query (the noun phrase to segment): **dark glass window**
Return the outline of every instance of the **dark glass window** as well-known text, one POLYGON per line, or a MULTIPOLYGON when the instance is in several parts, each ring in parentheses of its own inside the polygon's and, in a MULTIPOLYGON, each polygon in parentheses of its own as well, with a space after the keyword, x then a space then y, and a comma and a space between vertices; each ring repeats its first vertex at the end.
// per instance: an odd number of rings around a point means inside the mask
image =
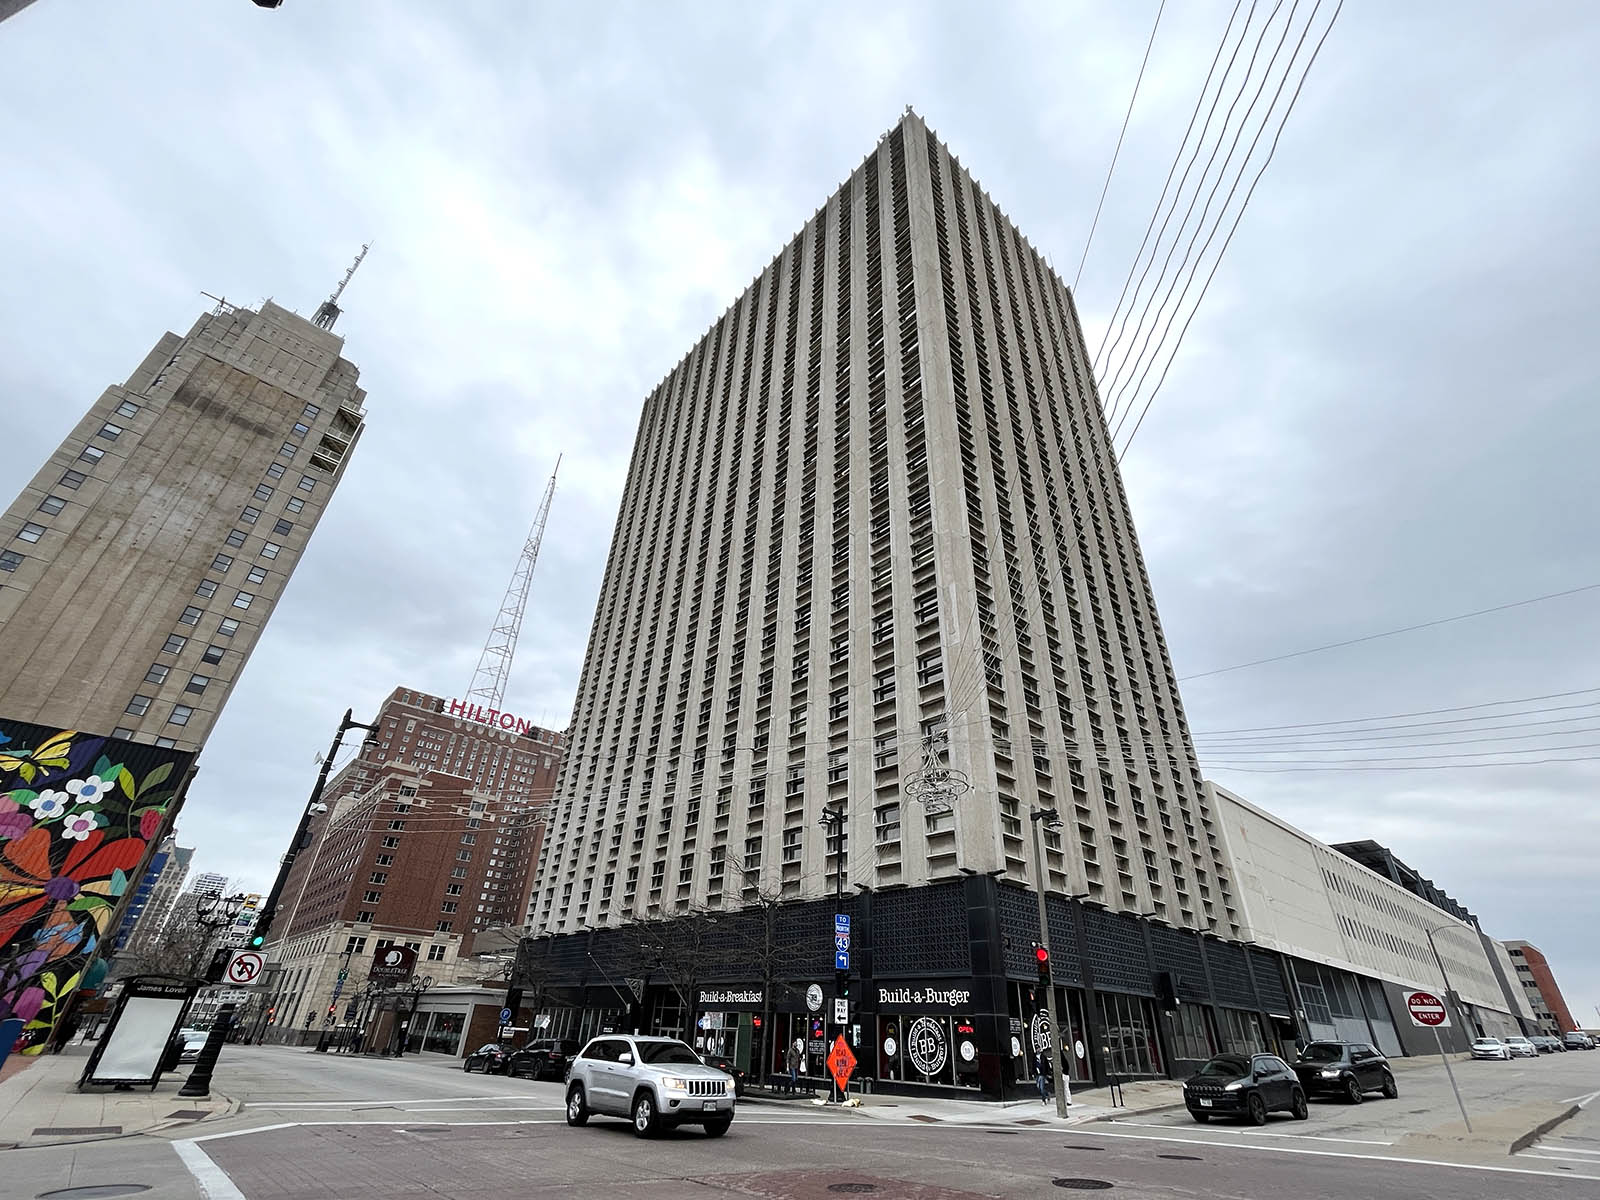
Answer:
POLYGON ((167 638, 162 650, 163 653, 177 654, 183 650, 187 642, 187 638, 183 636, 174 634, 167 638))
POLYGON ((134 715, 139 716, 145 715, 152 701, 153 697, 142 695, 136 695, 129 700, 124 712, 134 715))
POLYGON ((202 614, 203 610, 197 607, 191 606, 187 606, 183 611, 179 619, 179 623, 191 626, 197 624, 202 614))
POLYGON ((26 522, 17 535, 19 539, 32 543, 38 542, 46 530, 44 526, 31 522, 26 522))
POLYGON ((90 463, 98 463, 105 455, 104 450, 98 447, 87 445, 80 453, 79 458, 90 463))
POLYGON ((280 519, 275 522, 274 531, 275 535, 287 535, 293 531, 293 523, 280 519))
POLYGON ((241 520, 245 523, 254 524, 259 518, 261 514, 261 510, 252 506, 246 506, 241 514, 241 520))
POLYGON ((237 529, 233 529, 225 539, 226 545, 237 548, 242 546, 246 539, 246 535, 244 531, 237 529))
POLYGON ((115 441, 124 431, 122 427, 112 423, 106 422, 96 436, 97 436, 109 441, 115 441))
POLYGON ((165 682, 170 672, 170 668, 161 664, 152 664, 145 677, 145 681, 159 685, 165 682))
POLYGON ((124 417, 132 417, 137 415, 140 410, 139 405, 125 400, 120 403, 115 411, 117 415, 124 417))
POLYGON ((202 656, 202 661, 208 664, 216 664, 221 662, 225 652, 224 648, 214 644, 208 645, 202 656))
POLYGON ((66 505, 66 501, 62 498, 50 494, 39 504, 39 511, 52 515, 60 513, 66 505))
POLYGON ((88 476, 77 471, 68 469, 64 472, 57 484, 72 489, 78 489, 88 476))

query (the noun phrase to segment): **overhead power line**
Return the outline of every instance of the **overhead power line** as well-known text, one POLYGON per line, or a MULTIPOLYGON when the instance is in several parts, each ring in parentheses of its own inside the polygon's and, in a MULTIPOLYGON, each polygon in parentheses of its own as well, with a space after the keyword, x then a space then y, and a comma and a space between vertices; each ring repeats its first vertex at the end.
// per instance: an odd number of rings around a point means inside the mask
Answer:
MULTIPOLYGON (((1223 730, 1192 731, 1194 736, 1301 729, 1324 728, 1335 725, 1345 725, 1478 710, 1486 708, 1533 703, 1548 700, 1600 693, 1600 687, 1596 687, 1513 699, 1481 702, 1469 705, 1356 718, 1347 718, 1328 721, 1232 728, 1223 730)), ((1531 710, 1521 715, 1558 710, 1546 708, 1531 710)), ((1493 714, 1491 719, 1518 714, 1493 714)))
POLYGON ((1126 132, 1165 5, 1165 0, 1161 0, 1152 28, 1125 115, 1087 239, 1073 283, 1073 291, 1077 289, 1093 239, 1126 132))
POLYGON ((1324 644, 1300 650, 1182 676, 1178 680, 1184 682, 1295 658, 1399 635, 1555 599, 1600 589, 1599 582, 1468 612, 1349 639, 1324 644))

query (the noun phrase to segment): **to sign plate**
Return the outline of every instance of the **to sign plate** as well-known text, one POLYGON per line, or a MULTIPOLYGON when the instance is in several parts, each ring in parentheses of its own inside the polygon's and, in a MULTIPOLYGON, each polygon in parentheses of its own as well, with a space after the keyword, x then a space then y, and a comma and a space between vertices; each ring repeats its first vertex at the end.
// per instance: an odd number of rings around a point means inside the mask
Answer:
POLYGON ((845 914, 836 914, 835 919, 835 931, 839 934, 849 934, 851 927, 851 919, 849 915, 845 914))
POLYGON ((1447 1008, 1441 999, 1432 993, 1421 991, 1413 991, 1406 995, 1406 1007, 1413 1024, 1420 1027, 1449 1027, 1450 1022, 1447 1008))
POLYGON ((225 976, 226 982, 236 985, 248 985, 254 983, 263 969, 264 961, 262 954, 250 951, 240 951, 233 956, 226 967, 225 976))

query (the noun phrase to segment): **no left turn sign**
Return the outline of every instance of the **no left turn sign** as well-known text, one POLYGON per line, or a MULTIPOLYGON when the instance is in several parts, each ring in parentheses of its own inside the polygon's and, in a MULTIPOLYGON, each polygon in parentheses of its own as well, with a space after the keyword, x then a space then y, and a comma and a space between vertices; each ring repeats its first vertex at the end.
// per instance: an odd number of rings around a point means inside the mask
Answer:
POLYGON ((249 951, 243 951, 234 955, 227 965, 225 975, 226 982, 236 985, 249 985, 255 983, 263 968, 264 962, 262 954, 249 951))

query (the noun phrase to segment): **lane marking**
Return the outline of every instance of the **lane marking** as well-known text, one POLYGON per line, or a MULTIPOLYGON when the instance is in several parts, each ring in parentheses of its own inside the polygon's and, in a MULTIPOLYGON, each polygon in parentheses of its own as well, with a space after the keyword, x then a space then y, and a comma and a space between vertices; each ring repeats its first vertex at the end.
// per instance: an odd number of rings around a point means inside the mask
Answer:
POLYGON ((513 1092, 488 1096, 465 1096, 457 1097, 443 1096, 400 1099, 387 1099, 383 1098, 312 1102, 308 1101, 247 1101, 247 1106, 253 1108, 334 1108, 339 1107, 356 1108, 364 1106, 394 1107, 409 1104, 450 1104, 467 1102, 497 1100, 515 1100, 525 1098, 513 1092))
POLYGON ((1535 1169, 1459 1163, 1397 1156, 1304 1148, 1261 1145, 1242 1142, 1211 1141, 1200 1138, 1158 1137, 1152 1135, 1093 1131, 1080 1126, 1072 1130, 1075 1135, 1094 1136, 1195 1145, 1207 1145, 1220 1148, 1260 1152, 1354 1159, 1377 1163, 1402 1163, 1463 1170, 1532 1175, 1566 1179, 1600 1179, 1600 1175, 1586 1175, 1535 1169))
POLYGON ((1560 1102, 1563 1103, 1576 1103, 1580 1107, 1584 1107, 1591 1102, 1600 1097, 1600 1089, 1582 1096, 1572 1097, 1560 1102))
MULTIPOLYGON (((1537 1148, 1550 1154, 1565 1156, 1580 1156, 1579 1161, 1590 1158, 1600 1157, 1600 1151, 1593 1151, 1553 1145, 1538 1144, 1537 1148)), ((1600 1163, 1589 1163, 1593 1166, 1600 1166, 1600 1163)))
MULTIPOLYGON (((1255 1129, 1240 1129, 1235 1132, 1241 1135, 1323 1141, 1378 1146, 1391 1146, 1395 1142, 1369 1139, 1357 1139, 1315 1135, 1300 1135, 1255 1129)), ((1109 1124, 1145 1128, 1179 1130, 1187 1127, 1113 1119, 1109 1124)))
POLYGON ((192 1139, 172 1142, 173 1148, 194 1179, 202 1194, 208 1200, 245 1200, 243 1193, 235 1186, 230 1178, 192 1139))

